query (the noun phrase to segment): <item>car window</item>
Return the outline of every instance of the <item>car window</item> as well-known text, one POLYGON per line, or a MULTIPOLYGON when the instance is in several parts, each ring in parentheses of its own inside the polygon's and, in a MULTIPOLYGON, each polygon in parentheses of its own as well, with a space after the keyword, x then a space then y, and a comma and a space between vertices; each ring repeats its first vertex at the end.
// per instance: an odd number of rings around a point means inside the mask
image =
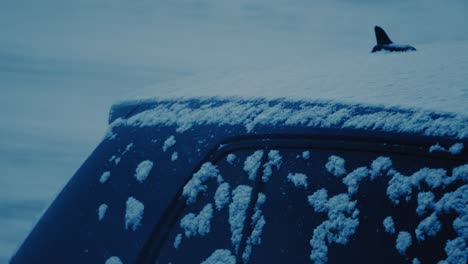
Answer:
POLYGON ((204 163, 183 189, 180 202, 185 204, 183 209, 172 223, 172 227, 165 242, 160 250, 156 263, 201 263, 216 252, 224 253, 227 258, 235 259, 236 252, 240 251, 243 246, 244 229, 244 220, 249 218, 256 195, 256 185, 258 173, 261 169, 261 164, 266 154, 261 148, 254 150, 239 150, 227 153, 216 161, 204 163))
POLYGON ((429 158, 423 156, 373 152, 308 148, 282 148, 279 152, 282 158, 282 164, 260 191, 266 195, 266 201, 262 208, 266 223, 260 236, 261 241, 254 248, 248 260, 252 263, 343 263, 351 262, 362 263, 410 263, 414 260, 423 263, 433 263, 446 259, 447 242, 462 243, 466 228, 458 227, 456 219, 463 217, 466 204, 458 207, 453 200, 463 194, 466 182, 467 166, 463 162, 429 158), (447 204, 452 200, 452 205, 444 205, 443 194, 448 192, 459 193, 445 199, 447 204), (437 210, 437 204, 445 208, 437 210))

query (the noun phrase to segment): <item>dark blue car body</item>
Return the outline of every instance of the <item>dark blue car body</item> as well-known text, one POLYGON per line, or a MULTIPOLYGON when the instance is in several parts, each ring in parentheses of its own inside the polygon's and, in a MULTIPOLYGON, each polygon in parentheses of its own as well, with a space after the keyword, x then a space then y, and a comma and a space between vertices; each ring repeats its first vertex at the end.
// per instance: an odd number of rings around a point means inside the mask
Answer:
MULTIPOLYGON (((183 193, 184 187, 203 164, 209 162, 216 165, 227 182, 233 186, 241 184, 251 186, 253 196, 264 192, 267 197, 264 212, 266 221, 261 243, 253 245, 248 263, 312 263, 310 242, 316 228, 327 219, 327 213, 315 212, 306 199, 319 189, 326 189, 330 196, 348 192, 343 179, 332 175, 324 168, 331 155, 345 158, 347 174, 362 166, 370 166, 370 162, 381 156, 392 158, 394 170, 408 176, 425 167, 443 169, 450 175, 453 169, 468 164, 468 151, 462 150, 454 155, 448 151, 428 151, 436 144, 447 149, 455 144, 468 145, 466 135, 468 120, 451 114, 418 113, 418 111, 314 102, 223 99, 210 99, 198 100, 148 101, 129 103, 114 106, 111 112, 109 133, 75 174, 47 210, 13 257, 10 263, 105 263, 111 256, 117 256, 124 263, 201 263, 216 249, 229 249, 238 263, 246 262, 241 256, 249 245, 247 241, 254 225, 244 224, 238 251, 232 246, 228 207, 215 212, 211 224, 211 234, 187 237, 179 226, 182 217, 190 212, 199 213, 208 202, 187 203, 183 193), (199 119, 181 120, 201 113, 191 111, 220 107, 233 102, 250 106, 249 124, 232 118, 223 123, 199 119), (258 170, 256 180, 250 182, 244 171, 244 160, 258 150, 263 150, 260 168, 264 168, 270 150, 278 150, 282 157, 281 167, 273 167, 273 175, 269 182, 261 181, 262 169, 258 170), (304 121, 262 119, 267 109, 292 109, 289 115, 313 108, 320 116, 324 107, 333 111, 324 115, 339 115, 338 121, 326 123, 326 117, 316 122, 304 121), (125 227, 126 203, 129 197, 134 197, 144 205, 143 217, 135 230, 125 227), (144 160, 153 160, 154 166, 144 183, 135 180, 135 167, 144 160), (306 188, 294 185, 285 177, 294 171, 307 174, 308 184, 306 188), (175 114, 172 118, 159 116, 157 112, 152 112, 152 119, 137 120, 130 124, 129 120, 158 107, 172 112, 159 112, 166 115, 175 114), (382 113, 382 117, 360 127, 349 120, 357 116, 372 119, 375 113, 382 113), (418 119, 411 128, 398 126, 406 117, 418 119), (104 219, 99 220, 97 210, 102 203, 108 206, 104 219), (182 234, 183 240, 179 249, 173 246, 176 234, 182 234), (164 149, 164 142, 173 135, 176 143, 164 149), (103 184, 99 180, 104 172, 110 172, 110 178, 103 184), (227 163, 226 156, 235 153, 237 162, 227 163), (307 160, 301 156, 305 151, 311 155, 307 160), (184 104, 180 110, 174 104, 184 104), (384 118, 394 121, 385 124, 384 118), (252 108, 262 104, 261 110, 252 108)), ((358 262, 367 263, 410 263, 416 258, 423 263, 433 263, 447 258, 446 242, 458 236, 452 224, 459 214, 452 211, 438 217, 442 227, 434 237, 418 240, 413 232, 425 216, 416 214, 417 192, 431 189, 424 184, 414 188, 409 199, 404 199, 397 205, 388 199, 386 192, 391 176, 362 181, 354 198, 358 203, 360 224, 346 243, 337 243, 327 240, 328 251, 326 261, 330 263, 358 262), (412 235, 412 245, 402 254, 395 248, 397 233, 403 229, 412 235), (393 215, 397 232, 392 234, 385 232, 382 222, 387 215, 393 215)), ((466 184, 466 180, 460 180, 447 187, 433 188, 436 200, 466 184)), ((213 194, 217 186, 215 181, 207 181, 207 191, 201 193, 202 200, 213 194)), ((246 210, 246 221, 250 221, 255 209, 255 196, 246 210)), ((214 115, 227 114, 219 110, 214 115)))

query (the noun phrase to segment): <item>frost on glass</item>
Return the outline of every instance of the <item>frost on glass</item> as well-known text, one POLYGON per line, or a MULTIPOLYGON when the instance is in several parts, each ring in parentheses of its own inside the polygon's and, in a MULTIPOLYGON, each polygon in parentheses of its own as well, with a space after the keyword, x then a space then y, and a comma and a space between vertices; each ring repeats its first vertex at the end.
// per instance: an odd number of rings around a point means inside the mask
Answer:
POLYGON ((188 238, 198 235, 203 236, 207 235, 210 232, 211 220, 213 216, 213 209, 212 204, 207 204, 200 212, 198 215, 191 213, 188 214, 181 219, 180 224, 181 227, 184 231, 185 236, 188 238))
POLYGON ((263 151, 261 150, 256 150, 252 155, 248 156, 244 162, 244 166, 243 168, 246 173, 247 173, 250 180, 255 180, 259 167, 260 169, 261 164, 261 160, 263 155, 263 151))

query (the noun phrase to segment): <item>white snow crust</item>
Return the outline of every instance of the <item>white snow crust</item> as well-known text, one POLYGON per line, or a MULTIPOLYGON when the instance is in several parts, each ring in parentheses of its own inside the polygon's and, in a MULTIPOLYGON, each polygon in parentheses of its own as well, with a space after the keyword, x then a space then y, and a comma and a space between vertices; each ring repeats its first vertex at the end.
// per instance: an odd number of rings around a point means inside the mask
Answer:
POLYGON ((259 168, 260 168, 262 156, 263 156, 263 150, 258 150, 246 158, 243 169, 247 173, 250 180, 255 180, 259 168))
POLYGON ((103 184, 103 183, 108 182, 106 181, 110 178, 111 174, 110 171, 108 171, 104 172, 101 176, 99 181, 103 184))
POLYGON ((389 216, 385 218, 383 222, 383 225, 386 232, 392 234, 396 232, 394 221, 392 217, 390 216, 389 216))
POLYGON ((343 176, 346 172, 345 167, 345 161, 343 158, 333 155, 328 158, 328 161, 325 166, 328 172, 337 177, 343 176))
POLYGON ((111 256, 113 257, 109 257, 106 261, 105 264, 123 264, 123 263, 120 258, 116 256, 111 256))
POLYGON ((106 204, 102 204, 98 207, 97 214, 98 212, 98 217, 99 221, 102 221, 104 219, 106 212, 108 208, 108 205, 106 204))
POLYGON ((125 223, 125 227, 126 229, 131 228, 134 232, 140 225, 140 223, 143 217, 144 209, 144 204, 133 197, 129 197, 127 200, 126 204, 125 223))
POLYGON ((280 167, 282 162, 282 158, 278 150, 270 150, 268 153, 268 160, 263 166, 263 173, 262 178, 263 182, 268 182, 270 178, 272 175, 272 169, 274 166, 278 170, 280 167))
POLYGON ((150 172, 153 167, 153 162, 149 160, 145 160, 138 164, 137 169, 136 167, 135 175, 134 175, 138 182, 143 183, 147 178, 150 172))
POLYGON ((244 101, 233 99, 213 106, 208 100, 202 107, 192 108, 189 103, 182 101, 169 102, 161 101, 153 108, 134 115, 126 119, 118 118, 109 126, 108 137, 113 134, 113 128, 120 126, 134 126, 138 127, 157 126, 177 126, 176 132, 181 133, 186 131, 195 125, 243 125, 247 133, 253 131, 257 125, 262 126, 274 126, 279 127, 300 125, 306 127, 341 128, 373 130, 392 132, 401 132, 437 136, 448 136, 460 138, 466 138, 468 134, 468 118, 460 115, 445 115, 435 118, 432 112, 424 111, 396 111, 392 109, 381 109, 371 113, 364 113, 357 109, 358 106, 338 106, 332 103, 326 103, 310 105, 304 103, 300 109, 292 109, 287 107, 281 102, 244 101))
POLYGON ((198 235, 203 236, 207 235, 210 232, 211 220, 213 216, 213 207, 211 203, 209 203, 202 209, 198 215, 191 213, 188 214, 183 217, 180 222, 180 226, 184 231, 185 236, 188 238, 198 235))
POLYGON ((289 173, 287 176, 288 181, 292 182, 296 187, 300 187, 301 186, 305 188, 307 188, 308 184, 307 183, 307 175, 306 175, 302 173, 289 173))
POLYGON ((200 169, 196 172, 188 183, 184 186, 182 196, 187 198, 186 203, 188 204, 192 204, 196 201, 197 197, 200 192, 206 192, 207 186, 203 184, 209 180, 215 178, 220 182, 222 181, 222 178, 217 167, 210 162, 207 162, 202 165, 200 169))
POLYGON ((169 137, 165 140, 162 148, 165 153, 168 149, 176 144, 176 141, 174 136, 171 136, 169 137))
POLYGON ((406 253, 407 248, 412 245, 412 239, 410 233, 409 233, 405 231, 401 231, 398 235, 396 240, 396 244, 395 246, 397 250, 401 255, 405 255, 406 253))
POLYGON ((231 232, 231 241, 234 247, 236 252, 238 252, 240 242, 242 238, 242 231, 244 227, 244 223, 246 216, 246 211, 250 202, 251 198, 251 194, 252 188, 246 185, 240 185, 234 189, 232 193, 232 201, 229 207, 229 221, 231 232))
POLYGON ((218 249, 213 252, 211 256, 201 263, 202 264, 235 264, 236 260, 235 256, 232 255, 230 250, 226 249, 218 249))
POLYGON ((222 210, 230 201, 230 187, 229 183, 225 182, 221 184, 220 184, 217 189, 215 193, 215 205, 217 210, 222 210))

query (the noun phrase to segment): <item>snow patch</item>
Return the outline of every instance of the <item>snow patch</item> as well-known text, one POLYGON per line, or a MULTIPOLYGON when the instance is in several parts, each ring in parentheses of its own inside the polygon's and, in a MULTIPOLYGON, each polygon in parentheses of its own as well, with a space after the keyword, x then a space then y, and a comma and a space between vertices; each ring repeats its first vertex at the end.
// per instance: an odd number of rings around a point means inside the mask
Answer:
POLYGON ((246 211, 249 205, 251 199, 251 195, 252 187, 245 185, 239 185, 232 193, 232 201, 229 207, 229 221, 231 232, 231 241, 234 247, 236 252, 238 252, 241 239, 242 239, 242 231, 244 228, 244 223, 246 216, 246 211))
POLYGON ((452 240, 448 240, 445 247, 445 251, 448 258, 444 260, 439 262, 439 264, 466 263, 467 263, 468 255, 468 248, 466 244, 466 242, 464 238, 459 237, 457 238, 452 240))
POLYGON ((104 219, 106 212, 108 208, 107 204, 102 204, 98 207, 97 214, 98 212, 98 217, 99 221, 102 221, 104 219))
POLYGON ((343 245, 348 243, 350 238, 356 231, 359 224, 359 220, 357 217, 359 214, 359 210, 355 208, 356 204, 356 201, 350 201, 350 198, 348 194, 341 194, 334 196, 327 200, 328 195, 325 189, 320 189, 307 198, 309 202, 316 212, 327 212, 328 219, 314 229, 312 239, 309 241, 312 248, 310 258, 314 263, 326 263, 328 260, 328 244, 335 243, 343 245))
POLYGON ((310 159, 310 151, 306 150, 308 151, 304 151, 302 154, 302 158, 306 160, 310 159))
POLYGON ((243 263, 248 263, 252 250, 253 245, 261 245, 261 236, 263 232, 263 228, 266 223, 265 219, 260 208, 266 201, 266 195, 262 193, 259 193, 252 217, 251 228, 252 226, 252 231, 246 242, 246 245, 242 257, 243 263))
POLYGON ((173 161, 173 162, 177 160, 178 158, 178 153, 177 152, 173 152, 171 156, 171 161, 173 161))
POLYGON ((228 154, 226 158, 227 162, 232 165, 232 163, 233 165, 236 159, 236 155, 231 153, 232 154, 228 154))
POLYGON ((103 183, 108 182, 106 181, 110 178, 111 174, 110 171, 108 171, 104 172, 101 176, 99 181, 103 184, 103 183))
POLYGON ((421 216, 428 210, 433 208, 434 206, 435 195, 431 192, 420 192, 418 195, 417 199, 418 205, 416 211, 419 216, 421 216))
POLYGON ((230 250, 226 249, 218 249, 213 252, 211 256, 201 263, 202 264, 235 264, 236 260, 235 256, 232 255, 230 250))
POLYGON ((173 245, 175 249, 178 249, 182 241, 182 234, 179 233, 179 235, 178 233, 174 241, 173 245))
POLYGON ((263 169, 264 167, 262 178, 263 182, 268 182, 268 181, 272 175, 272 169, 274 166, 278 170, 280 167, 282 162, 282 158, 278 150, 270 150, 268 154, 268 161, 264 164, 263 169))
POLYGON ((381 157, 376 158, 371 164, 370 176, 373 181, 376 177, 377 177, 381 176, 389 170, 392 166, 392 162, 390 158, 381 156, 381 157))
POLYGON ((149 160, 145 160, 140 163, 139 164, 137 167, 134 175, 138 182, 143 183, 147 178, 150 172, 153 167, 153 162, 149 160))
POLYGON ((222 182, 222 178, 217 167, 210 162, 205 162, 197 172, 193 174, 193 176, 185 186, 184 185, 182 196, 187 198, 186 203, 188 204, 192 204, 196 201, 197 197, 200 192, 206 192, 207 186, 203 184, 210 179, 217 178, 218 182, 222 182))
POLYGON ((390 216, 389 216, 384 219, 383 224, 384 227, 386 232, 392 234, 396 232, 395 225, 392 217, 390 216))
POLYGON ((123 264, 123 263, 120 258, 116 256, 111 256, 113 257, 109 257, 106 261, 105 264, 123 264))
POLYGON ((210 232, 211 220, 213 216, 213 208, 211 202, 204 207, 198 215, 191 213, 188 214, 181 219, 180 224, 181 228, 184 229, 185 237, 189 238, 197 235, 204 236, 210 232))
POLYGON ((342 183, 346 185, 348 189, 348 193, 351 195, 355 194, 358 190, 359 186, 359 183, 369 175, 369 170, 365 167, 361 167, 356 169, 350 173, 345 177, 342 179, 342 183))
POLYGON ((345 167, 345 160, 342 158, 338 156, 333 155, 328 158, 328 161, 325 166, 328 172, 337 177, 343 176, 346 172, 345 167))
POLYGON ((165 140, 162 148, 165 153, 167 150, 168 149, 176 144, 176 141, 174 136, 171 136, 165 140))
POLYGON ((301 186, 305 188, 307 188, 308 184, 307 183, 307 175, 306 175, 302 173, 289 173, 287 177, 288 181, 292 182, 296 187, 300 187, 301 186))
POLYGON ((257 173, 258 169, 260 168, 262 156, 263 156, 263 150, 257 150, 251 155, 246 158, 243 169, 247 173, 250 180, 255 180, 257 173))
POLYGON ((448 152, 449 152, 453 155, 457 155, 462 153, 464 146, 464 144, 462 143, 456 143, 452 145, 448 150, 448 152))
POLYGON ((126 204, 125 223, 125 228, 127 229, 130 227, 134 232, 138 228, 143 217, 144 209, 144 204, 133 197, 129 197, 127 200, 126 204))
POLYGON ((438 216, 434 213, 433 213, 420 222, 415 231, 416 237, 419 241, 424 241, 427 237, 431 236, 432 237, 436 235, 440 230, 441 228, 441 224, 437 217, 438 216))
POLYGON ((407 248, 411 246, 412 242, 411 234, 405 231, 401 231, 398 235, 396 240, 396 244, 395 246, 397 250, 401 255, 405 255, 406 253, 407 248))
POLYGON ((438 143, 437 143, 434 145, 430 146, 429 151, 429 153, 438 152, 446 152, 447 150, 438 143))
POLYGON ((217 210, 220 210, 224 208, 224 206, 228 204, 230 200, 230 187, 229 183, 226 182, 219 185, 215 193, 215 205, 217 210))

